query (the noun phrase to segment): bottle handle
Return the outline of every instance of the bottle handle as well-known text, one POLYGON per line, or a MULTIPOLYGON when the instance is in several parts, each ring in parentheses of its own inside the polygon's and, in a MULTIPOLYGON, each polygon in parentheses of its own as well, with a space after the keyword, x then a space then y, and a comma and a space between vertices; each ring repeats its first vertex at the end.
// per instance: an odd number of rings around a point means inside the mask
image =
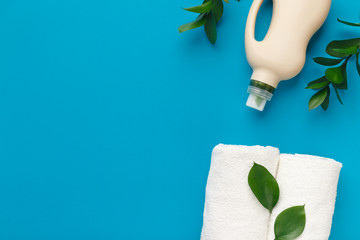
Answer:
POLYGON ((260 42, 255 39, 255 29, 257 16, 262 5, 264 0, 254 0, 254 1, 250 9, 246 25, 245 34, 245 39, 246 45, 250 44, 251 45, 255 43, 259 43, 260 42))

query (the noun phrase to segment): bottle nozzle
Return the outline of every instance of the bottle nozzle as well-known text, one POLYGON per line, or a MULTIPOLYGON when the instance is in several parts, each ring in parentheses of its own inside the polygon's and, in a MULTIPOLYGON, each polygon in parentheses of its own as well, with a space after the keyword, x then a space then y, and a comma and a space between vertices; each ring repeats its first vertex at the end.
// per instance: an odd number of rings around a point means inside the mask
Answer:
POLYGON ((247 101, 246 106, 250 107, 259 111, 263 111, 267 101, 268 100, 264 98, 256 95, 254 94, 250 94, 247 101))
POLYGON ((267 84, 258 81, 252 80, 251 79, 250 85, 248 89, 248 93, 250 94, 247 101, 246 106, 250 107, 259 111, 263 111, 267 101, 270 101, 273 95, 275 88, 267 84))

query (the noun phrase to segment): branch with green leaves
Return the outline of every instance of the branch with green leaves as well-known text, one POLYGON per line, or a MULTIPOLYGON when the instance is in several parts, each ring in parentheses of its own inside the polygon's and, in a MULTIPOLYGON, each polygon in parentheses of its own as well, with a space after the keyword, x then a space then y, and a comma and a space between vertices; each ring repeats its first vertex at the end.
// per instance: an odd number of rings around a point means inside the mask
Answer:
MULTIPOLYGON (((268 170, 264 167, 258 164, 254 163, 254 164, 248 175, 248 183, 252 191, 261 204, 272 213, 273 208, 275 207, 279 199, 280 195, 279 185, 276 180, 268 170)), ((294 206, 296 207, 291 207, 285 210, 278 215, 275 221, 274 229, 275 235, 275 240, 291 240, 295 239, 301 235, 305 229, 306 221, 305 206, 294 206)))
MULTIPOLYGON (((347 70, 348 62, 351 57, 356 56, 356 67, 360 77, 360 64, 359 60, 360 48, 360 38, 346 40, 334 41, 329 43, 326 49, 326 53, 331 56, 336 58, 330 58, 320 57, 314 58, 315 62, 321 65, 330 67, 325 71, 325 76, 322 77, 309 83, 306 89, 311 89, 319 91, 312 96, 309 102, 309 110, 311 110, 321 106, 325 112, 328 108, 330 100, 330 87, 333 88, 340 103, 343 104, 343 102, 339 93, 339 90, 347 90, 348 88, 347 70)), ((354 23, 348 22, 338 19, 338 21, 347 25, 360 27, 360 23, 354 23)))
MULTIPOLYGON (((223 14, 224 8, 223 0, 208 0, 204 0, 202 5, 192 7, 188 8, 184 8, 184 10, 195 13, 199 14, 197 18, 192 22, 183 25, 178 28, 180 33, 197 28, 204 26, 205 31, 208 38, 211 43, 215 45, 217 38, 217 31, 216 27, 221 18, 223 14)), ((226 3, 230 3, 228 0, 224 0, 226 3)), ((236 0, 239 1, 241 0, 236 0)))

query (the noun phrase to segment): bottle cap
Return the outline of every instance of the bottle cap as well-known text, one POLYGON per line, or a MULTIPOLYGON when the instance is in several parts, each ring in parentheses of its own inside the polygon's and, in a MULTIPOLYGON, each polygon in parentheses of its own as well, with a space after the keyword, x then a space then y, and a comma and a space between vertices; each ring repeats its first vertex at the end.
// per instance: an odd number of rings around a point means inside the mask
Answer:
POLYGON ((275 88, 269 85, 255 80, 251 80, 248 90, 249 96, 247 101, 246 106, 250 107, 259 111, 263 111, 265 107, 267 101, 270 101, 273 95, 275 88))

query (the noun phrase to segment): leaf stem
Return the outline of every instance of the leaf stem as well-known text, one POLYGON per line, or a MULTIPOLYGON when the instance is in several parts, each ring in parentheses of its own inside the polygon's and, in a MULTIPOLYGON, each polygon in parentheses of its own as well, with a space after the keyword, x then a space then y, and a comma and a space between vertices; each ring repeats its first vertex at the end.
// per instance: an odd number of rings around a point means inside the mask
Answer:
POLYGON ((348 56, 345 61, 347 63, 349 60, 354 54, 352 54, 348 56))

